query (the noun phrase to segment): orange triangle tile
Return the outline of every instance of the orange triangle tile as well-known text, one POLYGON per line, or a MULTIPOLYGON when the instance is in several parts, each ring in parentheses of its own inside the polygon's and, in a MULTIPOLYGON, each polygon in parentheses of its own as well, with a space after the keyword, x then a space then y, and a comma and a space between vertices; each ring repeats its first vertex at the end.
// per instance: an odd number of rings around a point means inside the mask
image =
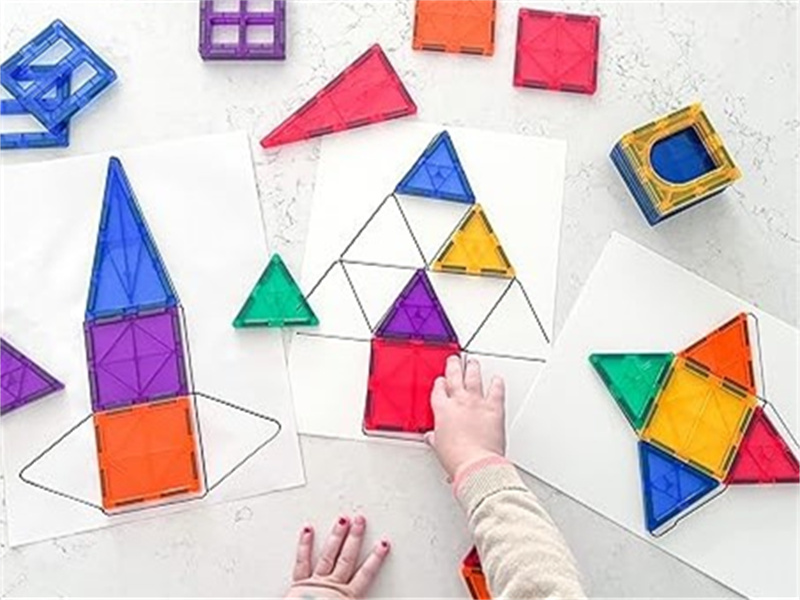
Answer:
POLYGON ((680 356, 699 364, 704 368, 722 378, 730 381, 752 394, 756 395, 756 389, 751 346, 748 328, 748 319, 746 313, 741 313, 687 348, 681 352, 680 356))

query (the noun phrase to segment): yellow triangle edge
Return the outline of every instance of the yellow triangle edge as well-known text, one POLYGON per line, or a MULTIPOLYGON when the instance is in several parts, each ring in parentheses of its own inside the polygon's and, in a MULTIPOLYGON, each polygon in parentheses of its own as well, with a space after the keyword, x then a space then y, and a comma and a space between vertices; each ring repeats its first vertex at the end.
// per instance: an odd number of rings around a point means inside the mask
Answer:
POLYGON ((515 277, 515 271, 507 257, 481 205, 476 203, 462 220, 431 266, 434 271, 511 278, 515 277))

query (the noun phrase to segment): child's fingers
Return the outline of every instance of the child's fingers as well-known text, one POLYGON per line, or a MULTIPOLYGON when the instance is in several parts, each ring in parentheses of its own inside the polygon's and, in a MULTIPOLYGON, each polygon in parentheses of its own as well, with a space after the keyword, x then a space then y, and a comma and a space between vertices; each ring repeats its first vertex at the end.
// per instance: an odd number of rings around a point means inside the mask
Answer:
POLYGON ((309 578, 312 573, 312 556, 314 536, 314 532, 312 527, 307 525, 301 530, 293 573, 293 580, 298 581, 309 578))
POLYGON ((463 376, 460 357, 457 355, 451 355, 447 360, 445 370, 445 376, 448 392, 453 393, 464 388, 463 376))
POLYGON ((345 517, 341 517, 334 526, 330 535, 324 544, 322 552, 314 570, 313 575, 326 576, 331 574, 335 565, 343 544, 345 538, 350 528, 350 520, 345 517))
POLYGON ((467 390, 468 391, 477 393, 483 396, 483 391, 481 371, 479 362, 473 359, 468 359, 464 373, 464 385, 467 390))
POLYGON ((491 402, 498 403, 504 406, 505 394, 505 384, 502 378, 495 376, 491 380, 487 393, 487 399, 491 402))
POLYGON ((440 377, 435 378, 431 393, 431 402, 432 406, 435 410, 440 402, 447 399, 447 385, 445 377, 440 377))
POLYGON ((384 561, 390 550, 390 545, 387 540, 383 540, 376 545, 356 572, 351 581, 350 587, 353 597, 357 598, 361 598, 365 597, 368 590, 378 573, 384 561))
POLYGON ((341 583, 346 583, 350 581, 356 569, 363 542, 364 534, 366 527, 366 521, 364 517, 359 515, 354 518, 352 525, 345 540, 332 573, 332 577, 337 581, 341 583))

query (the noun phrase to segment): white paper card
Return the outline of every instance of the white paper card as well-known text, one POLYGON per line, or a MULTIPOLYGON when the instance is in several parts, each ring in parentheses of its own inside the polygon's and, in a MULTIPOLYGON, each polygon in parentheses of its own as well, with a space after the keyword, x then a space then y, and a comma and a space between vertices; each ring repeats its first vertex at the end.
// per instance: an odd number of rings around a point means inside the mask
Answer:
POLYGON ((645 529, 636 435, 587 361, 592 352, 678 352, 740 312, 749 312, 757 316, 765 389, 762 394, 776 408, 797 440, 798 428, 798 331, 622 236, 614 235, 607 245, 555 345, 551 359, 513 424, 508 455, 522 468, 724 584, 750 597, 797 596, 798 536, 800 485, 763 486, 734 485, 660 538, 652 538, 645 529))
MULTIPOLYGON (((2 169, 2 334, 66 384, 62 394, 44 399, 2 417, 9 542, 13 546, 189 508, 205 503, 236 499, 304 484, 304 476, 280 331, 237 331, 230 324, 268 260, 247 137, 241 133, 200 138, 144 148, 2 169), (108 164, 111 155, 120 158, 183 306, 195 391, 199 393, 197 407, 209 487, 224 478, 203 500, 112 516, 23 482, 19 472, 49 445, 91 413, 83 323, 108 164), (255 419, 247 410, 269 417, 255 419), (225 477, 247 456, 249 460, 225 477)), ((54 450, 26 470, 25 477, 71 495, 97 502, 100 492, 91 418, 54 450)))
POLYGON ((517 406, 548 356, 553 319, 566 146, 562 141, 495 133, 454 127, 396 122, 325 139, 322 145, 301 283, 321 323, 318 329, 301 331, 291 340, 290 373, 300 432, 317 435, 361 439, 370 357, 370 342, 378 324, 416 269, 428 268, 427 275, 465 351, 484 359, 485 375, 504 375, 510 391, 509 407, 517 406), (471 186, 516 273, 517 280, 433 272, 429 267, 470 208, 469 204, 392 193, 434 137, 446 128, 471 186))

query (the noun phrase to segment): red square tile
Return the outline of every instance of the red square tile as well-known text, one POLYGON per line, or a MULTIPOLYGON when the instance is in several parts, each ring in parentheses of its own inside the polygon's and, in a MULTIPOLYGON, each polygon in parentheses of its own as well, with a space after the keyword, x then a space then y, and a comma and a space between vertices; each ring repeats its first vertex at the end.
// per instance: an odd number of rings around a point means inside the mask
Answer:
POLYGON ((590 94, 596 91, 599 39, 599 17, 525 9, 519 11, 514 86, 531 87, 590 94))
POLYGON ((444 374, 446 360, 449 356, 460 353, 459 345, 453 343, 440 344, 419 340, 394 340, 375 338, 372 342, 367 399, 363 426, 366 433, 374 432, 386 434, 421 434, 434 428, 434 420, 430 402, 430 396, 435 378, 444 374))

